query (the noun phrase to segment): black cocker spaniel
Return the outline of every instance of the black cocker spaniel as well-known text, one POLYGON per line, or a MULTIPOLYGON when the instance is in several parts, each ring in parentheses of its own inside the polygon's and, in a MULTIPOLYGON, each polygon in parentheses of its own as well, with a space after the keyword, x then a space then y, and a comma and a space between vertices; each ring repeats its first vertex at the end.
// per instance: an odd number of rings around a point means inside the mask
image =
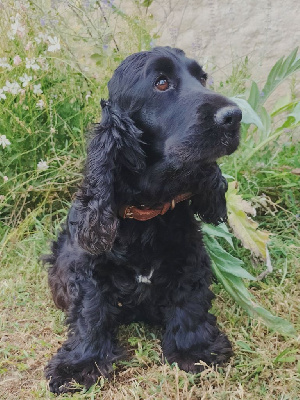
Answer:
POLYGON ((201 230, 194 216, 196 213, 205 222, 217 224, 226 219, 225 195, 227 184, 216 162, 216 158, 233 153, 238 146, 241 111, 232 101, 206 88, 207 76, 197 62, 186 57, 182 50, 168 47, 159 47, 134 54, 125 59, 117 69, 109 83, 109 101, 102 100, 102 121, 97 126, 88 147, 84 178, 69 212, 67 224, 52 247, 52 254, 44 258, 50 265, 49 282, 55 304, 67 313, 68 338, 45 368, 51 392, 61 393, 69 390, 73 380, 88 387, 95 383, 100 375, 109 376, 113 363, 124 355, 115 338, 118 325, 140 320, 164 326, 162 345, 164 356, 169 363, 177 362, 184 371, 198 372, 202 367, 194 364, 202 360, 209 364, 221 364, 232 355, 230 340, 217 327, 215 318, 209 311, 214 296, 210 290, 211 274, 210 260, 203 244, 201 230))

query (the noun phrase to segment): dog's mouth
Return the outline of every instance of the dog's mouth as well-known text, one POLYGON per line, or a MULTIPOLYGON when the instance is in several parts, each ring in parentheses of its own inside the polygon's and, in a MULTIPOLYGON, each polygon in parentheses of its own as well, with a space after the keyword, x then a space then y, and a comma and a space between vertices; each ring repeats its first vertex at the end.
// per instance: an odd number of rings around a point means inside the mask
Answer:
POLYGON ((240 123, 238 126, 233 129, 234 130, 227 132, 229 131, 222 132, 219 139, 220 145, 220 152, 222 153, 226 153, 221 155, 221 156, 225 155, 229 155, 236 151, 239 145, 240 139, 240 123))
POLYGON ((194 169, 197 166, 214 162, 221 157, 229 155, 236 151, 239 145, 240 139, 240 124, 236 124, 231 130, 216 129, 213 127, 202 134, 197 129, 184 140, 171 140, 166 142, 165 147, 165 156, 168 163, 170 165, 177 169, 186 168, 194 169))

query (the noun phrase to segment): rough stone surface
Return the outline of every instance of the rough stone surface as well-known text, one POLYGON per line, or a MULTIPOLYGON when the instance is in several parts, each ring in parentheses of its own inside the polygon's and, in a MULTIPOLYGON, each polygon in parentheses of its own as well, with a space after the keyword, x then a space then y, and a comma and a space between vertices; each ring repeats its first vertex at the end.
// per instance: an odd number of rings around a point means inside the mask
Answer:
POLYGON ((196 58, 203 64, 210 63, 210 69, 219 69, 228 74, 234 63, 238 63, 248 55, 252 73, 264 80, 271 67, 281 56, 289 54, 300 42, 300 26, 299 22, 300 8, 300 0, 269 0, 265 1, 251 0, 244 1, 236 0, 168 0, 162 1, 154 0, 149 9, 153 15, 158 27, 158 33, 160 37, 156 40, 156 44, 176 46, 185 50, 189 56, 196 58))

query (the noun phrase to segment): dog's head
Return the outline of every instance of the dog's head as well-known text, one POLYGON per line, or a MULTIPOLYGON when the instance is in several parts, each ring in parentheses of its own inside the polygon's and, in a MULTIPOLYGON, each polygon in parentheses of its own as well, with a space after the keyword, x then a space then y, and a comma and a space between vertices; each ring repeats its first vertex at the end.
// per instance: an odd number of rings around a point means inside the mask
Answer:
POLYGON ((237 105, 225 97, 210 90, 206 86, 207 75, 196 61, 187 58, 182 50, 165 47, 157 47, 151 51, 134 54, 129 57, 118 67, 109 83, 109 94, 112 104, 117 104, 122 110, 126 111, 143 133, 142 140, 146 143, 144 147, 149 163, 166 162, 169 168, 178 170, 185 169, 191 170, 201 165, 213 162, 219 157, 230 154, 235 151, 239 143, 239 127, 242 115, 237 105))
POLYGON ((232 101, 206 88, 206 74, 197 62, 186 57, 183 51, 166 47, 157 47, 150 51, 133 54, 124 60, 116 70, 108 85, 110 99, 101 103, 103 110, 101 123, 96 128, 95 135, 89 144, 85 177, 69 218, 74 220, 72 231, 77 238, 80 245, 91 253, 97 253, 110 249, 115 238, 119 222, 118 213, 119 207, 125 204, 142 204, 150 206, 170 200, 179 193, 190 192, 194 194, 192 202, 193 211, 201 216, 207 222, 217 223, 225 219, 226 213, 225 197, 226 183, 215 161, 221 156, 230 154, 238 147, 241 111, 232 101))

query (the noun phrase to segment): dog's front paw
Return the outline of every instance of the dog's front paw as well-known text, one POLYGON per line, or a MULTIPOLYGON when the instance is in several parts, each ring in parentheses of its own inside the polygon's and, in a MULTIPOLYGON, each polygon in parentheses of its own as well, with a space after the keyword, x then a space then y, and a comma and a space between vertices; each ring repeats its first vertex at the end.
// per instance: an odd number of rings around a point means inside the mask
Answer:
POLYGON ((45 376, 49 379, 48 383, 49 389, 52 393, 59 395, 64 393, 78 390, 78 388, 76 388, 76 384, 75 381, 69 380, 66 378, 58 376, 58 377, 52 377, 45 376))
POLYGON ((188 355, 184 355, 179 353, 175 353, 167 358, 168 362, 170 363, 174 363, 176 362, 180 370, 182 370, 186 372, 194 373, 194 374, 202 372, 204 370, 204 366, 199 363, 200 360, 198 360, 194 357, 189 357, 188 355))
POLYGON ((220 332, 216 339, 215 340, 211 345, 207 347, 203 353, 203 357, 205 362, 208 364, 217 364, 221 365, 229 360, 229 359, 233 354, 232 346, 230 342, 225 334, 220 332))
POLYGON ((207 345, 206 347, 202 344, 198 346, 194 345, 191 349, 185 350, 176 350, 171 353, 165 355, 168 362, 171 363, 176 362, 181 370, 188 372, 197 373, 202 372, 204 368, 203 365, 199 364, 199 361, 202 361, 209 365, 221 365, 228 361, 233 354, 232 347, 226 335, 222 333, 220 333, 213 342, 207 345))
POLYGON ((79 385, 83 386, 87 389, 91 386, 96 383, 100 376, 104 376, 107 377, 112 370, 112 363, 104 363, 102 362, 98 364, 93 360, 89 360, 75 364, 71 364, 51 362, 47 365, 45 374, 49 384, 50 391, 56 394, 60 394, 68 392, 74 392, 81 389, 79 385))

